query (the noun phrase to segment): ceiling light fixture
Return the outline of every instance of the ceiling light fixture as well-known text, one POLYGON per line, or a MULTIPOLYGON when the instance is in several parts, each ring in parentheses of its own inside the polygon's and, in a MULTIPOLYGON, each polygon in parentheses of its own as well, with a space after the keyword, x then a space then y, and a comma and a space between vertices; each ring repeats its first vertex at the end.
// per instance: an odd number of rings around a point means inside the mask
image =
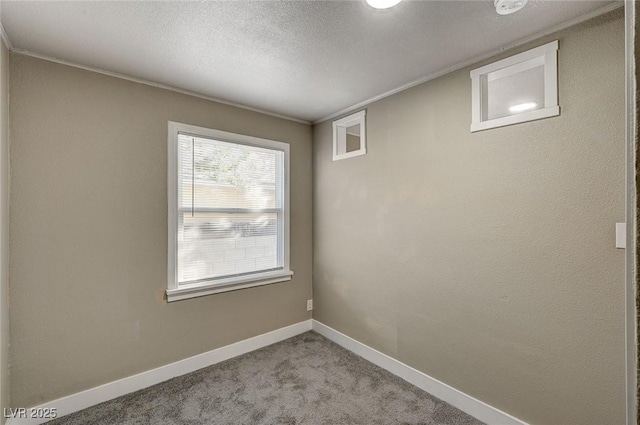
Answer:
POLYGON ((367 4, 368 4, 372 7, 378 9, 387 9, 392 7, 398 4, 401 0, 366 0, 367 4))
POLYGON ((512 113, 518 113, 534 109, 539 105, 535 102, 526 102, 509 107, 509 111, 512 113))
POLYGON ((494 5, 498 14, 502 15, 506 15, 514 13, 518 11, 523 8, 526 4, 528 0, 494 0, 494 5))

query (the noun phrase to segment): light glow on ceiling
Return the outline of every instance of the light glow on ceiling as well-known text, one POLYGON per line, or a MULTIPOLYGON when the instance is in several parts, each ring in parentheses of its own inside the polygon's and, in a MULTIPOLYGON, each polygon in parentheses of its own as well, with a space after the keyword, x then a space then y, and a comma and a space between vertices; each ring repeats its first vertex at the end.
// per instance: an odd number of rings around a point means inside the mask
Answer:
POLYGON ((387 9, 392 7, 398 4, 402 0, 366 0, 367 4, 374 8, 379 9, 387 9))

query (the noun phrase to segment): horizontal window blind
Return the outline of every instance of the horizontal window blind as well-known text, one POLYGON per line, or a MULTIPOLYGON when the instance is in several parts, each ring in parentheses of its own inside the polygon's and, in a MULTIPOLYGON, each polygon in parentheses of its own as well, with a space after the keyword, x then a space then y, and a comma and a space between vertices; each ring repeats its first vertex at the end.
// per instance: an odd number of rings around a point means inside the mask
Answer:
POLYGON ((234 276, 248 275, 282 269, 284 261, 284 203, 283 199, 284 183, 284 152, 276 150, 211 139, 179 133, 178 138, 178 201, 177 270, 178 285, 186 285, 234 276))

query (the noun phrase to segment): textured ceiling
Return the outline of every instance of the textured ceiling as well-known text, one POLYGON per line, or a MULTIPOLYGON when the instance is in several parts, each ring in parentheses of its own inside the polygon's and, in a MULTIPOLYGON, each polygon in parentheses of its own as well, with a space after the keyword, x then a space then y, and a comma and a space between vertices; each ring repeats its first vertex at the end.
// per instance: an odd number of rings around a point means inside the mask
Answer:
POLYGON ((14 49, 155 82, 303 120, 314 121, 421 78, 445 70, 470 59, 484 55, 544 30, 606 6, 610 1, 530 1, 522 11, 508 16, 497 16, 492 0, 460 1, 405 1, 390 10, 374 10, 361 0, 349 1, 297 1, 95 2, 2 2, 1 21, 14 49))

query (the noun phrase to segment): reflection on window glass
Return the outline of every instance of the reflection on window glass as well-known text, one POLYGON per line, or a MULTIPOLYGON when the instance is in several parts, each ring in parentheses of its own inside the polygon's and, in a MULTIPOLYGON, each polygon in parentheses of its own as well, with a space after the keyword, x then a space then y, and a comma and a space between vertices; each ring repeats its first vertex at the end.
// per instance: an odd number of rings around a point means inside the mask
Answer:
POLYGON ((483 75, 483 97, 484 101, 482 120, 490 120, 516 114, 544 108, 544 66, 542 65, 523 71, 504 76, 502 70, 483 75))
POLYGON ((346 128, 346 143, 345 145, 347 153, 359 150, 360 148, 360 123, 346 128))

